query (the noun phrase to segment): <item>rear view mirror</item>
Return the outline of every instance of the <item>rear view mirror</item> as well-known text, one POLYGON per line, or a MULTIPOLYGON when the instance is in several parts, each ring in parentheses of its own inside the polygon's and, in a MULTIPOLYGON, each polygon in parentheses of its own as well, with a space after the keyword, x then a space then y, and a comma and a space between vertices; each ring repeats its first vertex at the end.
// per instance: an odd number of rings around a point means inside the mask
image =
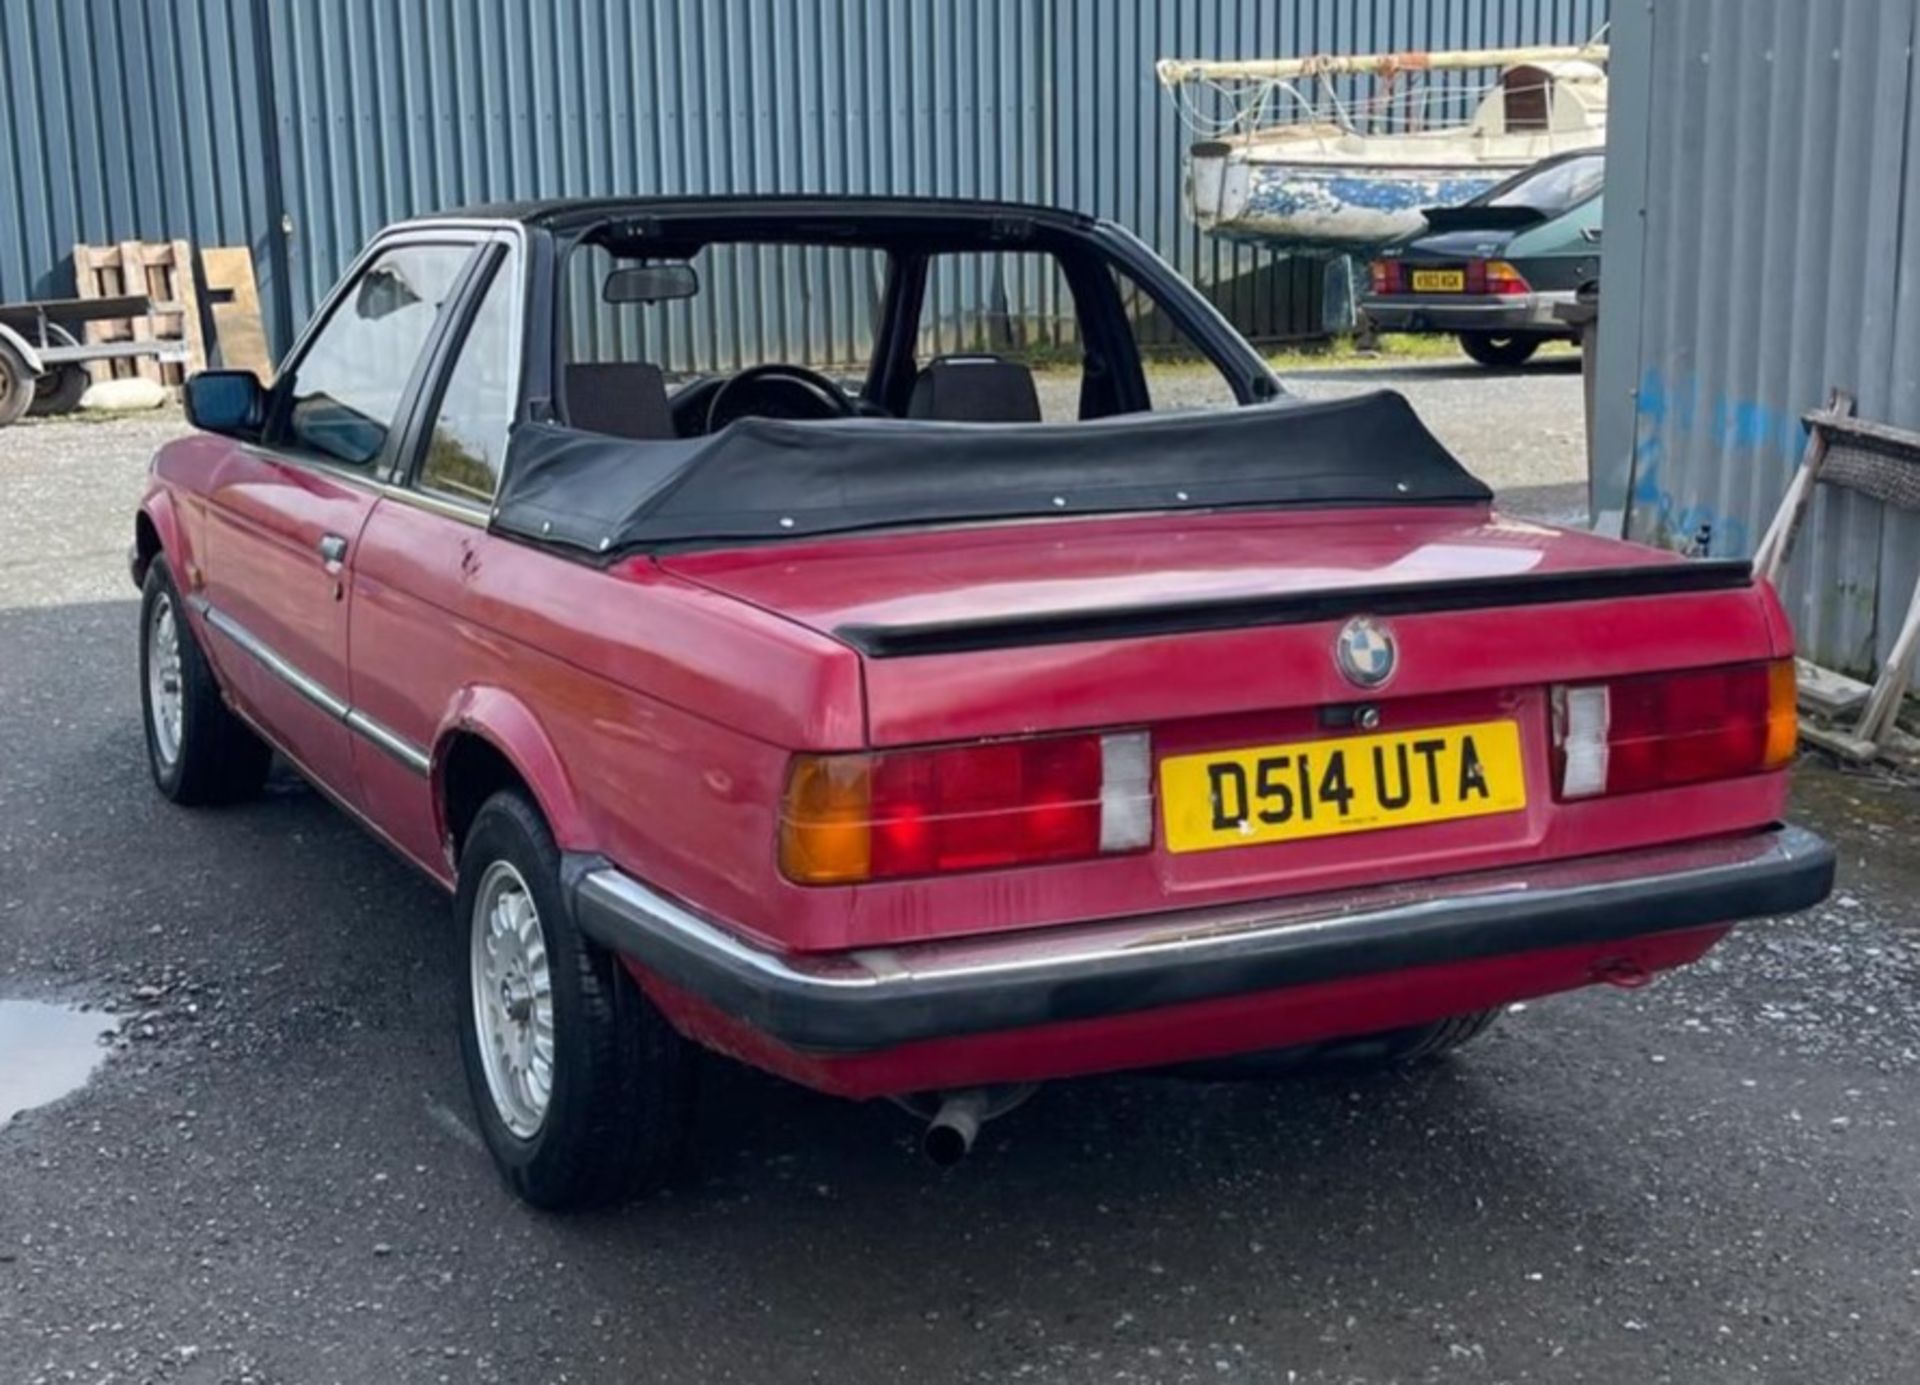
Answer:
POLYGON ((404 277, 392 267, 382 266, 374 269, 363 276, 355 292, 355 309, 358 316, 366 321, 377 321, 422 301, 404 277))
POLYGON ((189 377, 184 384, 183 400, 188 421, 196 428, 213 433, 251 437, 257 435, 264 421, 266 393, 259 380, 250 370, 207 370, 189 377))
POLYGON ((603 284, 603 300, 609 303, 651 303, 691 298, 699 292, 699 277, 694 267, 684 261, 638 265, 616 269, 608 274, 603 284))

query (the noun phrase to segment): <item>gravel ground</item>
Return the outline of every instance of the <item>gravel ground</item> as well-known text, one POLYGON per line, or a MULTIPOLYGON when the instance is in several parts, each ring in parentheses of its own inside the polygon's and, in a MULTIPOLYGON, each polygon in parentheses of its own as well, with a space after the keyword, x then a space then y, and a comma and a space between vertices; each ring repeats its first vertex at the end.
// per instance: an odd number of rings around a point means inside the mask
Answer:
MULTIPOLYGON (((1747 927, 1702 966, 1639 992, 1589 992, 1534 1003, 1454 1061, 1414 1072, 1338 1074, 1274 1085, 1115 1078, 1060 1084, 988 1131, 974 1160, 943 1174, 916 1160, 908 1122, 885 1105, 849 1106, 718 1064, 705 1092, 693 1174, 673 1194, 608 1216, 544 1218, 510 1200, 476 1147, 450 1030, 452 945, 441 900, 316 796, 285 779, 262 802, 214 814, 168 809, 146 784, 132 675, 135 607, 121 560, 144 457, 178 420, 36 425, 0 432, 0 998, 111 1006, 123 1035, 91 1084, 0 1129, 0 1382, 809 1381, 1889 1381, 1920 1379, 1920 1197, 1913 1176, 1920 1091, 1920 865, 1911 848, 1920 800, 1912 786, 1806 765, 1799 779, 1800 815, 1842 844, 1842 893, 1813 914, 1747 927)), ((1403 382, 1444 432, 1483 420, 1492 468, 1517 430, 1489 406, 1521 385, 1423 372, 1403 382)))

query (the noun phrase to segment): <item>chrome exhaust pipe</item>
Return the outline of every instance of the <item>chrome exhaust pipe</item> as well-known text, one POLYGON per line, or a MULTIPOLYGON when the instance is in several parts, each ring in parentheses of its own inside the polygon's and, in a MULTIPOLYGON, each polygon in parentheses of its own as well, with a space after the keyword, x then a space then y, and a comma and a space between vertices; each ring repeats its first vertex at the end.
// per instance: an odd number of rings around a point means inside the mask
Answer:
POLYGON ((927 1121, 921 1143, 924 1155, 938 1167, 952 1167, 968 1155, 984 1122, 1006 1114, 1029 1099, 1037 1089, 1037 1083, 1017 1083, 953 1089, 945 1092, 928 1092, 893 1097, 896 1104, 927 1121))
POLYGON ((981 1126, 988 1117, 994 1094, 985 1088, 961 1089, 946 1095, 923 1132, 922 1149, 927 1158, 938 1167, 951 1167, 959 1163, 971 1149, 981 1126))

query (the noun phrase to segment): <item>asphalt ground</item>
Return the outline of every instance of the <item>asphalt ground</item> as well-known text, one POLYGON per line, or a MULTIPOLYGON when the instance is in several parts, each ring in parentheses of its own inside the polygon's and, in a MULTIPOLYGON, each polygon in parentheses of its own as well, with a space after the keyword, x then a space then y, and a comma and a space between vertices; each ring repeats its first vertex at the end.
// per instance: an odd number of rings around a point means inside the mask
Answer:
MULTIPOLYGON (((985 1133, 973 1159, 946 1173, 919 1161, 911 1122, 889 1106, 842 1104, 718 1062, 708 1068, 690 1171, 670 1194, 612 1213, 556 1219, 521 1208, 498 1183, 473 1134, 452 1032, 454 944, 443 900, 312 792, 285 777, 257 804, 202 814, 167 807, 146 782, 133 674, 136 606, 122 560, 145 457, 178 418, 22 425, 0 434, 0 997, 112 1008, 122 1035, 89 1085, 0 1129, 0 1382, 823 1381, 1890 1381, 1920 1379, 1920 1137, 1916 788, 1803 765, 1800 815, 1842 844, 1842 888, 1820 911, 1745 928, 1701 966, 1637 992, 1593 991, 1534 1002, 1454 1060, 1417 1070, 1230 1085, 1134 1075, 1058 1084, 985 1133)), ((1504 455, 1514 450, 1511 397, 1559 398, 1553 428, 1573 432, 1578 375, 1409 374, 1472 463, 1472 418, 1504 455)), ((1552 473, 1506 484, 1566 486, 1552 473)))

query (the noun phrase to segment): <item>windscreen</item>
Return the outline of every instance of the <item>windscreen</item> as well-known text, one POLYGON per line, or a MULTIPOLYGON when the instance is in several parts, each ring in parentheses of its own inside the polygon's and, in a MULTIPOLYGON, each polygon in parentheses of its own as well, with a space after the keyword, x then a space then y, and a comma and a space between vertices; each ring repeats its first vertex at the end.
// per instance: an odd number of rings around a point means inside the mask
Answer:
POLYGON ((1477 205, 1534 210, 1548 217, 1558 216, 1587 200, 1601 190, 1604 174, 1604 155, 1596 152, 1529 169, 1484 195, 1477 205))

